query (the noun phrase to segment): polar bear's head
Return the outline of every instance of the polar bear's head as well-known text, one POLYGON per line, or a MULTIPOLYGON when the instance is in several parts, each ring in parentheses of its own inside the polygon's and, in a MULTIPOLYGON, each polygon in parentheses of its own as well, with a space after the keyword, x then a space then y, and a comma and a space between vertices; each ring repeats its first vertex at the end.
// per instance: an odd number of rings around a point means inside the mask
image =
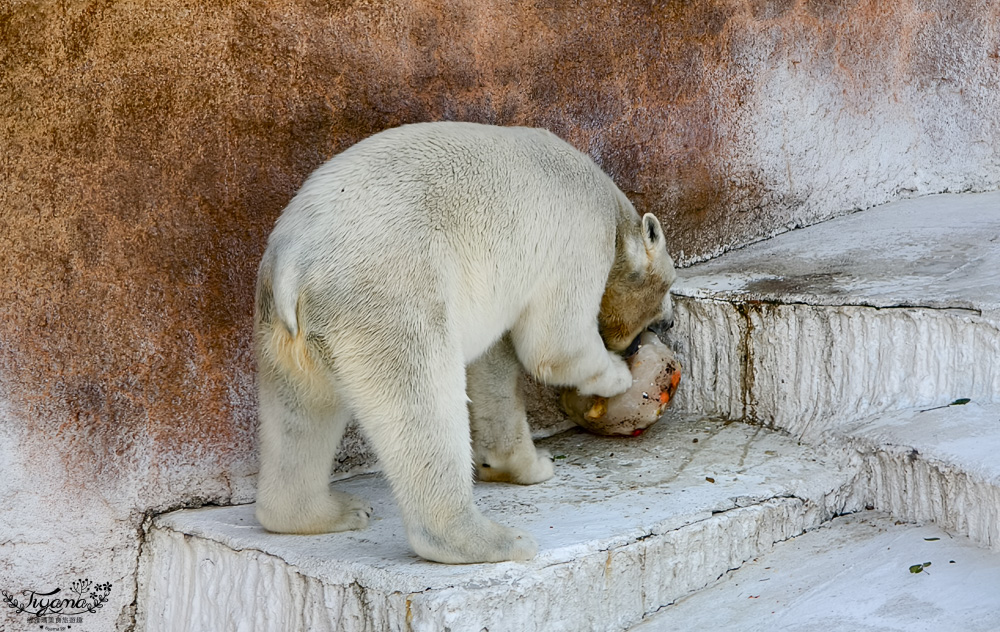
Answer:
POLYGON ((670 288, 676 277, 673 262, 667 251, 661 224, 654 215, 647 213, 637 222, 622 223, 617 230, 615 259, 607 280, 598 318, 600 333, 607 347, 614 351, 624 351, 645 328, 659 321, 672 324, 673 316, 670 288))

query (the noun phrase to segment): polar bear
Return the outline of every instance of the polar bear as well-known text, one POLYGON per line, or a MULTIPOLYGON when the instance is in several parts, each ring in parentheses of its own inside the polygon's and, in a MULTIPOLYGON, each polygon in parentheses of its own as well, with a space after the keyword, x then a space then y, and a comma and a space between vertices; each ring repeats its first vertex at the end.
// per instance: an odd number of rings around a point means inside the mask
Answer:
POLYGON ((473 502, 474 463, 480 479, 532 484, 553 476, 552 458, 532 445, 517 381, 523 368, 545 383, 575 387, 583 394, 614 396, 631 385, 631 374, 619 353, 652 322, 672 317, 669 290, 675 274, 659 221, 651 213, 640 218, 626 197, 592 160, 545 130, 444 122, 407 125, 381 132, 345 150, 315 170, 276 221, 258 271, 254 326, 258 366, 260 462, 256 516, 268 531, 290 533, 320 533, 364 528, 372 512, 365 500, 329 489, 331 466, 347 422, 354 416, 376 453, 399 506, 413 551, 426 559, 450 564, 531 559, 538 547, 530 534, 484 518, 473 502))

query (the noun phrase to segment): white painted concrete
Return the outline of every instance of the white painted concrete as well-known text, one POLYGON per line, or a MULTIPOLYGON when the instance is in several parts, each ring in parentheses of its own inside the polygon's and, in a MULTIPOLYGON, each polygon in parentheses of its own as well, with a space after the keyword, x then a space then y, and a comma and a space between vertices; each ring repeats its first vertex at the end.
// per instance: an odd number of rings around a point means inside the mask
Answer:
POLYGON ((676 335, 673 344, 686 371, 674 405, 685 410, 735 419, 750 418, 812 441, 839 424, 893 409, 937 406, 965 396, 984 402, 1000 400, 1000 316, 1000 192, 982 194, 944 195, 898 202, 784 235, 686 270, 677 285, 676 335))
POLYGON ((899 525, 884 515, 869 512, 837 519, 812 532, 776 546, 773 552, 731 573, 717 585, 675 603, 631 629, 635 632, 675 632, 679 630, 710 630, 714 632, 964 632, 994 632, 1000 629, 1000 555, 977 548, 963 538, 955 538, 935 526, 899 525), (921 565, 921 573, 912 573, 909 567, 921 565))
POLYGON ((902 200, 784 234, 688 269, 676 283, 674 293, 689 297, 740 301, 755 300, 778 303, 840 306, 861 305, 876 307, 924 307, 942 309, 968 309, 983 313, 1000 311, 1000 215, 1000 191, 972 194, 945 194, 902 200))
POLYGON ((365 496, 375 506, 375 520, 365 531, 309 537, 267 534, 255 523, 250 506, 174 512, 156 520, 147 540, 140 620, 147 630, 291 629, 536 630, 621 630, 664 605, 705 586, 729 570, 841 512, 859 508, 862 498, 854 494, 859 470, 841 454, 823 454, 779 434, 738 424, 678 417, 660 422, 640 438, 610 439, 578 434, 563 435, 544 442, 556 458, 557 476, 539 486, 477 485, 477 502, 492 518, 530 530, 541 543, 538 558, 527 564, 448 566, 419 561, 409 550, 397 511, 382 477, 370 475, 338 482, 338 488, 365 496))
POLYGON ((864 420, 838 431, 831 439, 838 444, 846 441, 864 457, 868 494, 866 502, 903 520, 917 522, 933 521, 950 532, 967 536, 980 545, 1000 552, 1000 461, 996 458, 1000 447, 1000 405, 971 402, 967 404, 899 411, 864 420))

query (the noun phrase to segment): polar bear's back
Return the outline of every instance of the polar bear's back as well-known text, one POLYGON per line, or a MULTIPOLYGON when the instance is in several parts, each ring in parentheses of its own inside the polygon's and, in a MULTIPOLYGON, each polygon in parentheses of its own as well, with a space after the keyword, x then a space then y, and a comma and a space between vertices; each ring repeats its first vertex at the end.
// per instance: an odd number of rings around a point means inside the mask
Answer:
MULTIPOLYGON (((519 127, 499 127, 468 123, 442 122, 413 124, 387 130, 361 141, 328 161, 309 177, 284 214, 282 220, 321 209, 343 220, 354 219, 361 221, 377 211, 396 221, 408 221, 412 231, 425 227, 448 230, 460 229, 464 219, 490 220, 505 224, 513 217, 532 216, 521 208, 524 204, 546 204, 551 219, 574 219, 594 206, 595 197, 603 196, 608 204, 617 190, 607 176, 589 158, 547 130, 519 127), (557 217, 575 197, 581 205, 565 217, 557 217)), ((330 228, 342 227, 356 234, 357 227, 331 223, 330 228)))
POLYGON ((261 267, 261 274, 272 276, 276 310, 294 334, 297 304, 302 295, 323 296, 324 303, 317 310, 372 310, 372 304, 349 305, 379 292, 383 295, 377 305, 392 304, 392 309, 425 309, 421 296, 438 296, 474 331, 507 329, 528 302, 555 284, 577 283, 602 288, 614 254, 615 227, 621 213, 636 213, 611 180, 587 157, 547 131, 529 128, 506 128, 464 123, 424 123, 395 128, 375 135, 338 154, 312 174, 278 220, 261 267), (556 278, 552 271, 566 271, 570 278, 556 278))

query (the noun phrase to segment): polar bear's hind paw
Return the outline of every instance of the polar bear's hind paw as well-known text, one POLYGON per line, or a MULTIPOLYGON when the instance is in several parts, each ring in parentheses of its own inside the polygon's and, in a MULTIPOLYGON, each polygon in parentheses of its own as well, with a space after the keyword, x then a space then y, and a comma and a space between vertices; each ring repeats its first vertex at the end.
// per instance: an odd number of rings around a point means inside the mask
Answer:
POLYGON ((367 527, 373 510, 370 504, 363 499, 353 495, 331 490, 329 494, 300 505, 287 504, 278 510, 268 508, 258 500, 256 515, 260 523, 270 532, 296 534, 315 534, 357 530, 367 527))
POLYGON ((450 564, 458 564, 515 561, 527 561, 533 558, 537 552, 538 546, 533 536, 520 529, 505 527, 487 520, 484 525, 469 525, 470 528, 460 530, 465 537, 458 537, 456 533, 450 533, 447 543, 441 538, 427 537, 411 538, 411 544, 417 554, 428 560, 450 564))

